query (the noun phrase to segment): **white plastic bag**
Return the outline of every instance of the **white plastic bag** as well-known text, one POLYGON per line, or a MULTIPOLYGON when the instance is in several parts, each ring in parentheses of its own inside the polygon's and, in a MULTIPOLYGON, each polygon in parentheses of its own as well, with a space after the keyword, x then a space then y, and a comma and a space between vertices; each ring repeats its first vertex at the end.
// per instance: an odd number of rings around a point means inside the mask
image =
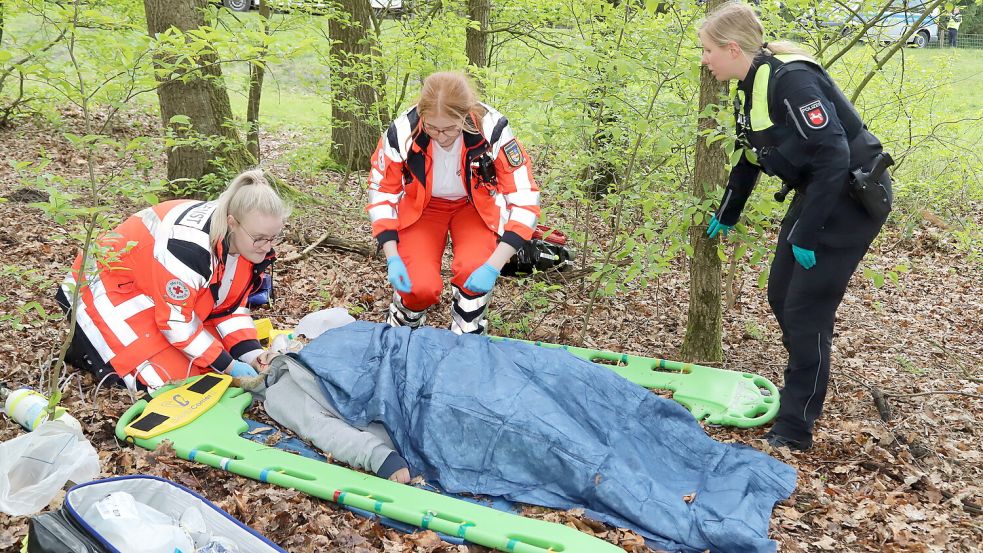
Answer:
POLYGON ((23 516, 37 513, 49 504, 68 481, 79 483, 87 482, 97 477, 100 471, 98 454, 80 431, 58 420, 43 422, 33 431, 0 444, 0 511, 13 516, 23 516))
POLYGON ((202 547, 212 539, 207 524, 201 511, 196 507, 192 506, 185 511, 180 517, 179 525, 188 533, 193 541, 196 548, 202 547))
POLYGON ((345 325, 355 321, 345 308, 336 307, 321 310, 307 315, 300 320, 295 331, 297 335, 304 335, 309 339, 314 339, 325 331, 345 325))
POLYGON ((192 538, 175 520, 154 508, 136 500, 130 493, 118 491, 109 494, 98 502, 92 504, 81 516, 97 535, 99 535, 122 553, 192 553, 195 549, 192 538))

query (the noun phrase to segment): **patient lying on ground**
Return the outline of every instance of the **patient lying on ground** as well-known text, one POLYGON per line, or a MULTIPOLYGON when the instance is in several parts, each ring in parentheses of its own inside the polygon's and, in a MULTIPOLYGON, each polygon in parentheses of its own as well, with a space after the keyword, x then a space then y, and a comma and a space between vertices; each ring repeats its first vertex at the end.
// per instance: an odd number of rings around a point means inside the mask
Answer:
POLYGON ((449 492, 503 497, 509 500, 561 509, 584 508, 587 516, 623 528, 631 528, 667 550, 698 551, 707 550, 774 551, 776 544, 766 537, 773 504, 789 496, 795 487, 795 469, 743 445, 720 443, 707 436, 690 412, 675 402, 661 398, 604 367, 580 359, 565 351, 430 328, 413 330, 357 321, 318 336, 293 358, 284 355, 273 360, 265 402, 268 414, 340 461, 401 482, 417 475, 449 492))
POLYGON ((378 476, 405 484, 410 481, 410 473, 406 462, 395 449, 391 438, 381 423, 372 423, 364 430, 359 430, 343 420, 321 391, 321 386, 316 376, 305 366, 289 355, 282 355, 275 358, 266 376, 266 389, 253 392, 264 399, 264 407, 272 418, 338 461, 353 467, 369 471, 378 476))

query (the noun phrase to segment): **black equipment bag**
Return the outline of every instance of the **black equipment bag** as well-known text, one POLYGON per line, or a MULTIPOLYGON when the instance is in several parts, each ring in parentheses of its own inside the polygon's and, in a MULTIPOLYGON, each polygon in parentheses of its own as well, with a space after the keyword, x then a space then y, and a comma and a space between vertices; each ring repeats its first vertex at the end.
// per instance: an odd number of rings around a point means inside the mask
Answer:
POLYGON ((43 513, 32 518, 29 523, 29 530, 27 538, 27 553, 108 553, 109 550, 105 548, 85 531, 75 524, 65 511, 61 509, 54 512, 43 513))
POLYGON ((567 239, 563 233, 538 224, 531 240, 527 241, 502 268, 501 275, 506 276, 520 276, 530 274, 536 271, 545 271, 549 270, 566 271, 573 266, 570 252, 565 246, 567 239))

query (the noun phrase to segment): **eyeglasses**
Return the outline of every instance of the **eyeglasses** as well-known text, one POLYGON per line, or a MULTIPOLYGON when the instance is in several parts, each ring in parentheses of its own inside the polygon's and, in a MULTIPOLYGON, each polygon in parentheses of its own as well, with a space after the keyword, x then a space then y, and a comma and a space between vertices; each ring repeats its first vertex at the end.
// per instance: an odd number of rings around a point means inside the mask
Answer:
POLYGON ((460 125, 453 125, 441 128, 431 125, 428 123, 424 123, 423 127, 426 133, 432 136, 444 134, 448 136, 452 136, 460 133, 462 129, 460 125))
POLYGON ((237 220, 239 227, 249 238, 253 240, 253 247, 276 246, 282 243, 285 239, 285 233, 281 232, 273 237, 258 237, 253 235, 242 226, 242 223, 237 220))

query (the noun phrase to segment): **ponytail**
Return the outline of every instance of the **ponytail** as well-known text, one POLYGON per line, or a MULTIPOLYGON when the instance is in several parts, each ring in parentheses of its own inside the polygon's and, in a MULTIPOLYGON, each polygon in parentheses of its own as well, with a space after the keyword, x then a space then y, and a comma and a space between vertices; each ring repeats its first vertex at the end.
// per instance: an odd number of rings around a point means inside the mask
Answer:
POLYGON ((211 219, 209 235, 210 241, 213 248, 225 238, 228 232, 228 215, 232 215, 236 220, 241 221, 250 213, 259 212, 263 214, 276 216, 283 219, 289 215, 290 209, 270 185, 262 169, 255 168, 246 171, 235 177, 228 187, 219 197, 211 219))
POLYGON ((782 40, 783 41, 770 41, 763 44, 762 49, 766 52, 774 55, 789 54, 803 55, 814 59, 811 52, 795 42, 782 40))

